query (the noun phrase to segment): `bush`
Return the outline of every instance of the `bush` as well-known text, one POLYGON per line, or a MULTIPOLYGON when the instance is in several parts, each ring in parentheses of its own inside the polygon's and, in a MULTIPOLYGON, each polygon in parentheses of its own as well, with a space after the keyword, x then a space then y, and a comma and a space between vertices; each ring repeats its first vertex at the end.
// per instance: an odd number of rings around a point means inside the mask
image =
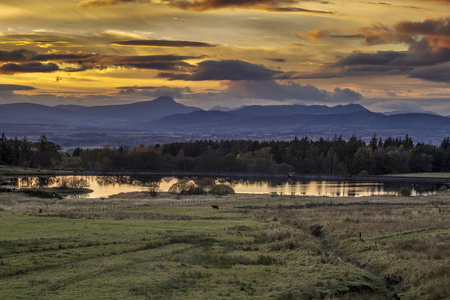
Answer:
POLYGON ((209 192, 210 194, 219 195, 223 195, 234 194, 235 192, 233 188, 231 186, 223 184, 219 184, 214 186, 213 186, 209 192))
POLYGON ((194 183, 199 187, 206 191, 212 190, 210 189, 215 186, 216 182, 214 178, 208 177, 199 177, 201 178, 196 178, 194 179, 194 183))
POLYGON ((149 185, 149 192, 151 197, 156 197, 160 191, 159 184, 160 183, 155 182, 151 182, 149 185))
POLYGON ((189 178, 184 178, 179 180, 169 188, 168 192, 173 194, 182 195, 200 195, 205 193, 205 191, 200 187, 196 185, 193 181, 188 179, 189 178))
POLYGON ((83 189, 89 187, 89 183, 86 179, 80 178, 70 177, 63 177, 57 180, 58 188, 65 189, 83 189))
POLYGON ((411 195, 411 190, 408 188, 404 187, 399 190, 399 195, 406 197, 412 196, 411 195))
POLYGON ((444 185, 442 186, 438 189, 438 192, 444 192, 448 190, 448 187, 444 185))
POLYGON ((362 176, 368 176, 369 174, 367 170, 363 170, 357 175, 362 176))

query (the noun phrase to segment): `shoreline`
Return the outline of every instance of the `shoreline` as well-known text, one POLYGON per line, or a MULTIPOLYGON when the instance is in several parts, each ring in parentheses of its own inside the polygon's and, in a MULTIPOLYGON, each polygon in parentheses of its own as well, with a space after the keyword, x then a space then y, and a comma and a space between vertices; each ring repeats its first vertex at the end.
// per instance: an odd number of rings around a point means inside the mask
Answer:
MULTIPOLYGON (((168 176, 181 177, 185 176, 216 177, 248 178, 261 179, 289 179, 286 174, 249 173, 219 172, 190 172, 168 171, 110 171, 84 171, 79 173, 75 172, 74 175, 85 176, 168 176)), ((435 183, 450 184, 450 178, 442 177, 432 177, 404 176, 395 174, 393 175, 369 175, 365 176, 357 175, 341 175, 319 174, 296 174, 292 180, 295 181, 301 180, 330 181, 349 181, 362 182, 367 181, 390 182, 422 182, 435 183)))
POLYGON ((104 171, 100 170, 92 171, 62 170, 42 170, 27 168, 21 168, 17 170, 9 168, 9 172, 4 172, 0 165, 0 176, 4 178, 26 176, 34 177, 67 176, 157 176, 190 177, 194 176, 205 177, 242 178, 290 180, 297 181, 301 180, 310 181, 342 181, 365 182, 370 182, 374 181, 381 182, 401 182, 424 183, 436 183, 445 184, 450 186, 450 173, 448 177, 434 176, 434 173, 417 174, 397 174, 375 175, 343 175, 321 174, 296 174, 292 179, 286 174, 256 173, 228 172, 194 172, 172 171, 135 171, 131 170, 123 171, 104 171))

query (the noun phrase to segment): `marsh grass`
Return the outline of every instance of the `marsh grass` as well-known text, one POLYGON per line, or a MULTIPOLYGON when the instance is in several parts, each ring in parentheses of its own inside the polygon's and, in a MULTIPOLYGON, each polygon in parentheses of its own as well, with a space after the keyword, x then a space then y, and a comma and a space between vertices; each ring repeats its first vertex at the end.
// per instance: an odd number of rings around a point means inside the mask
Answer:
POLYGON ((393 197, 339 198, 300 197, 237 194, 218 197, 209 195, 177 197, 163 192, 152 198, 148 193, 121 194, 105 199, 44 199, 0 192, 0 299, 26 298, 65 299, 351 299, 421 298, 442 299, 450 296, 448 285, 450 248, 449 193, 445 192, 429 197, 393 197), (220 210, 213 210, 210 204, 220 204, 220 210))

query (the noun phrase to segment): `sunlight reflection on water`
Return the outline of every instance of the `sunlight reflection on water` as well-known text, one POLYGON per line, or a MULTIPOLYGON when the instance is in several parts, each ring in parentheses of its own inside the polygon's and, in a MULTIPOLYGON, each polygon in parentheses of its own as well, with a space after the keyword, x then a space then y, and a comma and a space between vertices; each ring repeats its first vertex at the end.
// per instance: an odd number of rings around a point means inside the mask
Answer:
MULTIPOLYGON (((422 194, 435 193, 436 189, 436 185, 422 186, 418 184, 402 183, 366 182, 334 181, 306 181, 271 180, 243 179, 217 178, 216 182, 227 184, 233 187, 236 193, 265 194, 270 194, 304 196, 328 196, 332 197, 397 195, 400 188, 407 187, 411 189, 413 197, 422 194)), ((174 177, 154 177, 149 176, 145 177, 119 176, 73 176, 73 177, 87 180, 89 184, 89 188, 94 192, 85 195, 69 196, 72 197, 101 198, 120 193, 139 192, 149 190, 148 185, 152 182, 158 182, 160 191, 167 192, 172 185, 177 182, 178 178, 174 177)), ((56 187, 59 179, 63 177, 26 177, 17 179, 17 185, 19 188, 24 187, 56 187)))

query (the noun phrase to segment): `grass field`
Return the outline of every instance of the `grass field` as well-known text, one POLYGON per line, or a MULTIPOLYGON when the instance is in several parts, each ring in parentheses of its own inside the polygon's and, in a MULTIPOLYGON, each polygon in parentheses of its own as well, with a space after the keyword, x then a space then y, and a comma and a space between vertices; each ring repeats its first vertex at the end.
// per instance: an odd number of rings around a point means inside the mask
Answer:
POLYGON ((427 197, 383 197, 345 198, 248 195, 178 197, 163 193, 154 198, 142 193, 119 195, 106 199, 49 199, 31 198, 19 193, 0 193, 0 299, 342 299, 444 299, 450 297, 450 191, 427 197), (219 205, 220 209, 211 209, 212 204, 219 205))

